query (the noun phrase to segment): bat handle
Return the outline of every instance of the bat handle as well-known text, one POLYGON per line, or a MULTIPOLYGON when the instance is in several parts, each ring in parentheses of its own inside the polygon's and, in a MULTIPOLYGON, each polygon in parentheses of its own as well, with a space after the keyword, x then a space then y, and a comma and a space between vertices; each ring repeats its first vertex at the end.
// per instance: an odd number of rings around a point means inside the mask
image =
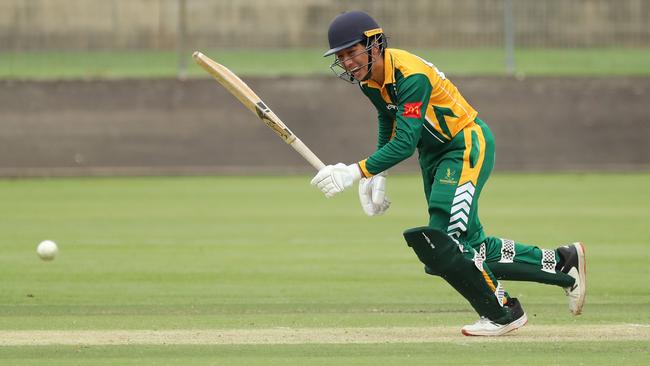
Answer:
POLYGON ((293 148, 295 150, 305 159, 316 169, 319 170, 326 166, 302 141, 296 137, 290 144, 293 148))

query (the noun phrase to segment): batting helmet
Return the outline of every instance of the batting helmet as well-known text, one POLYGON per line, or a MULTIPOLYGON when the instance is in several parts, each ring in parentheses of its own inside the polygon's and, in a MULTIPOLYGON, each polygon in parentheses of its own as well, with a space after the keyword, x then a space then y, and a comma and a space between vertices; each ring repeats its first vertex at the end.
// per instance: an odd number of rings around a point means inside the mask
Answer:
POLYGON ((383 30, 371 16, 362 11, 349 11, 338 15, 331 23, 328 32, 328 37, 330 49, 324 54, 324 58, 339 51, 364 41, 373 36, 383 34, 383 30))

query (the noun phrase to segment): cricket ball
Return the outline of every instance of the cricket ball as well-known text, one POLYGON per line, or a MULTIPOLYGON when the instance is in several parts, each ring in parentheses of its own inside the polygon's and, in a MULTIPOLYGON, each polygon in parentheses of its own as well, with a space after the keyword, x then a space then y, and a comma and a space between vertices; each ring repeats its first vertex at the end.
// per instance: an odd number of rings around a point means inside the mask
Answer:
POLYGON ((37 249, 37 253, 40 258, 45 261, 49 261, 54 259, 54 258, 58 252, 58 248, 55 242, 48 240, 44 240, 38 245, 37 249))

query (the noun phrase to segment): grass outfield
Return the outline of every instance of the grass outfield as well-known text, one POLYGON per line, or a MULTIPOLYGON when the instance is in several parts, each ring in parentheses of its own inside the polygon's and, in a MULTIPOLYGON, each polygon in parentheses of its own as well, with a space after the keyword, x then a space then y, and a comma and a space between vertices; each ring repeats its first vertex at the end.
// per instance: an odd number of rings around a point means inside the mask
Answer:
POLYGON ((461 337, 459 327, 476 319, 468 305, 442 280, 424 275, 417 259, 400 237, 403 229, 427 223, 420 180, 416 175, 391 175, 388 190, 394 203, 386 217, 365 218, 352 191, 327 201, 309 182, 310 177, 213 177, 34 179, 0 180, 0 240, 3 249, 0 258, 0 365, 151 365, 155 364, 384 365, 460 364, 466 362, 497 365, 507 361, 519 364, 647 365, 650 358, 650 294, 648 287, 650 196, 643 188, 650 186, 650 174, 574 174, 570 175, 496 174, 484 191, 481 203, 482 220, 490 233, 552 248, 566 241, 583 240, 587 247, 590 286, 583 316, 570 316, 562 289, 543 285, 512 282, 505 283, 511 294, 520 298, 529 316, 530 324, 512 336, 491 340, 461 337), (61 250, 54 262, 43 262, 35 255, 36 244, 45 238, 57 241, 61 250))
MULTIPOLYGON (((175 77, 177 73, 177 54, 173 52, 141 51, 121 51, 117 52, 46 52, 24 53, 0 53, 0 79, 67 79, 100 78, 140 78, 175 77)), ((520 49, 516 51, 516 68, 521 75, 544 76, 573 75, 578 76, 608 76, 615 75, 650 76, 650 48, 601 48, 595 49, 520 49)), ((321 57, 323 49, 271 49, 267 50, 201 50, 209 56, 229 67, 238 74, 249 76, 306 75, 332 74, 328 67, 333 59, 321 57)), ((498 49, 460 49, 412 50, 417 54, 432 62, 449 75, 505 75, 504 50, 498 49)), ((206 77, 205 73, 191 61, 191 50, 187 51, 188 75, 192 77, 206 77)))

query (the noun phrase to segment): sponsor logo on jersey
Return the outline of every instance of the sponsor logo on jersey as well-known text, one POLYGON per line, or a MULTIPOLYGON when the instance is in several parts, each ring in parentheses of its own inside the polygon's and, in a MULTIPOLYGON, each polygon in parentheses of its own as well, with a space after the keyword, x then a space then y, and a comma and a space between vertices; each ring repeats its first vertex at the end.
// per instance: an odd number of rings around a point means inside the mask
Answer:
POLYGON ((389 111, 391 110, 395 110, 395 111, 399 108, 396 105, 392 104, 387 104, 386 107, 389 111))
POLYGON ((414 103, 405 103, 404 106, 404 110, 402 114, 403 117, 410 118, 421 118, 420 108, 422 104, 422 102, 416 102, 414 103))

